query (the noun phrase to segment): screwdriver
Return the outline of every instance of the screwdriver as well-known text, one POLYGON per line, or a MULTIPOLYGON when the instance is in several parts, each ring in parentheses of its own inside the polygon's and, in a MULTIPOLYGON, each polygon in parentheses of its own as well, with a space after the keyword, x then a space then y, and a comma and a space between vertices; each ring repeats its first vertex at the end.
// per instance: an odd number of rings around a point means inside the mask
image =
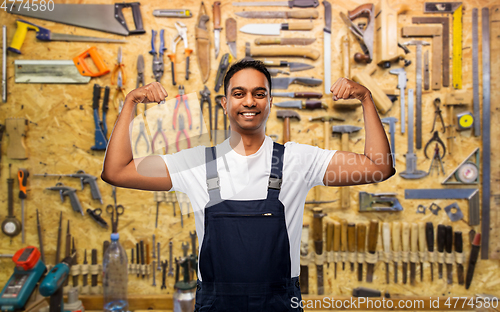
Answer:
POLYGON ((27 193, 26 188, 27 184, 27 180, 29 176, 29 172, 25 169, 21 168, 18 171, 19 189, 20 189, 19 193, 19 197, 21 200, 21 212, 22 234, 22 242, 24 245, 25 241, 25 218, 24 201, 27 197, 27 193))

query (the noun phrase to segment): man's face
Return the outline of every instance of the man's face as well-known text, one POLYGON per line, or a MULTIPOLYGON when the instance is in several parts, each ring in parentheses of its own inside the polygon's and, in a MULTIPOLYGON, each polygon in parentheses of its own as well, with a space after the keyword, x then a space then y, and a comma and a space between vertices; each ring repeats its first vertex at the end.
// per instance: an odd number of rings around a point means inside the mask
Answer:
POLYGON ((265 124, 268 118, 272 104, 272 98, 270 97, 269 86, 266 76, 262 73, 252 68, 247 68, 237 72, 230 79, 226 98, 222 98, 221 103, 228 116, 232 130, 244 134, 250 134, 255 133, 265 128, 265 124))

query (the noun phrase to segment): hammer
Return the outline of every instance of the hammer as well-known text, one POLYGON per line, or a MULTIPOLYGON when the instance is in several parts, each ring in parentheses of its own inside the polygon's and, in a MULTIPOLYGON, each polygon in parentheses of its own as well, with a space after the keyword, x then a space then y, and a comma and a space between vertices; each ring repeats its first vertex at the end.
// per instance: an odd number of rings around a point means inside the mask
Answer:
MULTIPOLYGON (((332 126, 332 133, 341 133, 342 151, 349 151, 349 134, 361 130, 361 127, 354 126, 350 125, 342 125, 338 126, 332 126)), ((350 208, 350 203, 349 186, 343 186, 341 190, 341 208, 350 208)))
POLYGON ((345 119, 337 117, 331 116, 321 116, 319 117, 311 117, 310 116, 309 121, 322 121, 324 124, 324 149, 327 150, 329 149, 329 136, 328 134, 330 126, 330 121, 335 121, 333 120, 341 121, 345 121, 345 119))
POLYGON ((278 110, 277 112, 277 116, 278 118, 282 118, 284 120, 283 125, 283 144, 284 144, 290 140, 290 118, 297 118, 300 122, 300 116, 297 112, 290 110, 278 110))

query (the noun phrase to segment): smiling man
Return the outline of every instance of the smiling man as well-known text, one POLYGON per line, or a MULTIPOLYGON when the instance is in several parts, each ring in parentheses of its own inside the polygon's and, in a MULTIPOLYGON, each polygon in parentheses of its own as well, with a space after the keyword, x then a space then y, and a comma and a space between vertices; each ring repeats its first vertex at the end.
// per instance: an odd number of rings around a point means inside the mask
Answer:
POLYGON ((369 91, 357 83, 341 78, 331 88, 333 100, 355 98, 362 102, 365 125, 365 150, 363 155, 344 151, 332 151, 293 142, 282 145, 274 142, 265 133, 265 128, 272 106, 270 74, 260 61, 240 61, 229 68, 224 81, 225 96, 221 103, 230 122, 231 134, 227 140, 214 147, 199 146, 170 155, 156 155, 133 160, 128 128, 136 104, 143 102, 160 102, 168 95, 160 84, 154 83, 137 89, 128 94, 107 148, 102 175, 103 180, 115 186, 155 191, 177 190, 188 194, 193 208, 199 243, 199 261, 195 311, 301 311, 293 303, 301 300, 299 280, 300 266, 300 240, 305 199, 309 190, 316 185, 339 186, 379 182, 392 176, 394 172, 389 144, 369 91))

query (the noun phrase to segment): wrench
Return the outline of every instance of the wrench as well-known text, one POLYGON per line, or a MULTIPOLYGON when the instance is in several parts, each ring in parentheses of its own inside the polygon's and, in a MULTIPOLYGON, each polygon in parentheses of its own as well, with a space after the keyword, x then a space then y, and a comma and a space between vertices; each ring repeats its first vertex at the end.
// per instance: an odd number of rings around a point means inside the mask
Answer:
POLYGON ((156 270, 154 270, 154 269, 156 265, 156 261, 153 260, 152 262, 153 272, 153 281, 152 286, 156 286, 155 275, 156 277, 156 270))
POLYGON ((187 257, 187 252, 189 248, 189 243, 184 243, 183 241, 182 246, 182 248, 184 257, 187 257))
POLYGON ((161 267, 160 254, 160 242, 158 242, 157 245, 157 251, 158 261, 158 265, 157 270, 160 271, 161 271, 161 267))
POLYGON ((169 242, 169 263, 170 263, 169 267, 168 276, 174 276, 174 272, 173 272, 174 270, 172 264, 173 263, 172 260, 172 249, 173 243, 171 242, 169 242))
POLYGON ((168 264, 168 261, 165 261, 161 263, 161 267, 163 268, 162 277, 162 282, 161 289, 166 289, 166 272, 168 264))
POLYGON ((191 238, 192 250, 192 254, 195 255, 196 255, 196 232, 192 232, 190 231, 189 233, 191 238))

